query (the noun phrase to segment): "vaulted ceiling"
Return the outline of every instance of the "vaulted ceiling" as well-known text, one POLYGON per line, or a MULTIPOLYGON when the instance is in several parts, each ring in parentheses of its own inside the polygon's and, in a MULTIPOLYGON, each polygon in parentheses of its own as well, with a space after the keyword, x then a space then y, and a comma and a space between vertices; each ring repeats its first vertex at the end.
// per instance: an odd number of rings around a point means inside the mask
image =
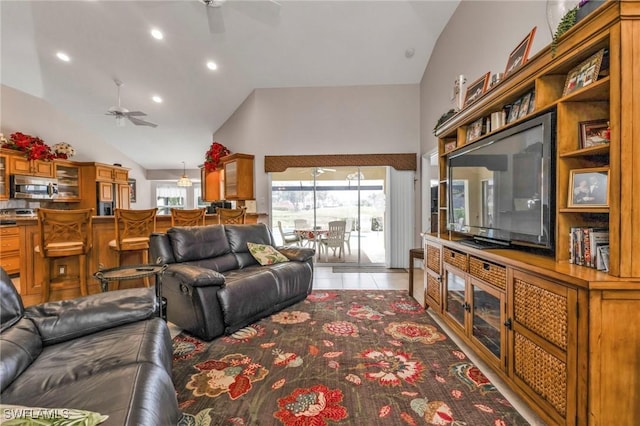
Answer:
POLYGON ((437 39, 459 2, 455 1, 313 1, 225 0, 212 12, 199 0, 167 1, 1 1, 1 83, 43 99, 147 169, 174 169, 185 161, 193 167, 199 162, 214 133, 255 88, 260 88, 409 84, 419 83, 437 39), (116 126, 115 117, 104 115, 110 107, 117 105, 117 89, 113 79, 122 80, 121 101, 124 108, 146 112, 143 118, 159 127, 137 126, 128 121, 124 127, 116 126), (165 37, 159 41, 149 34, 153 28, 160 29, 165 37), (65 52, 71 59, 67 63, 55 56, 59 52, 65 52), (215 61, 218 69, 213 71, 206 67, 207 61, 215 61), (152 101, 154 95, 162 97, 162 104, 152 101))

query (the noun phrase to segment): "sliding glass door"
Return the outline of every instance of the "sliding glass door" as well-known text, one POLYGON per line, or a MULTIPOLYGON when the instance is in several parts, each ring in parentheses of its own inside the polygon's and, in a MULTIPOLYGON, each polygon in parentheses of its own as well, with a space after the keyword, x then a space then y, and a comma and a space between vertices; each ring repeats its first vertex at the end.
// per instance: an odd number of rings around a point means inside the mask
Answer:
POLYGON ((385 212, 386 167, 316 167, 314 168, 290 168, 286 171, 272 174, 272 189, 271 212, 276 239, 280 239, 278 221, 284 233, 297 231, 303 238, 303 244, 319 249, 322 240, 328 231, 329 221, 346 221, 343 251, 330 249, 317 258, 317 263, 338 264, 383 264, 385 260, 385 236, 384 232, 385 212))

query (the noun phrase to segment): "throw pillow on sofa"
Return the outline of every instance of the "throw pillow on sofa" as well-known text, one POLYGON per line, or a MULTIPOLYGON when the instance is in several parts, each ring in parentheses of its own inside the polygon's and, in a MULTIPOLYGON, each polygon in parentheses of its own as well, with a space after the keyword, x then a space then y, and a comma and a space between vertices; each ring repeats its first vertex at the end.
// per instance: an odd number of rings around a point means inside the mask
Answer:
POLYGON ((247 246, 251 254, 262 266, 285 262, 290 260, 273 247, 269 245, 259 244, 247 242, 247 246))

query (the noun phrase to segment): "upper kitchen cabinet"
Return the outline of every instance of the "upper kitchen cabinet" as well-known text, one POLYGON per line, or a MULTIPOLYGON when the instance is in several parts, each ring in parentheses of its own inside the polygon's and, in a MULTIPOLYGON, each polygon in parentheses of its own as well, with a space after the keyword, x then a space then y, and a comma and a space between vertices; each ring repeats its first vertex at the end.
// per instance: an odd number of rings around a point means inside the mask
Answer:
POLYGON ((99 181, 104 181, 119 182, 124 183, 128 182, 128 169, 118 166, 114 166, 99 164, 95 164, 95 179, 99 181))
POLYGON ((249 200, 254 199, 254 186, 253 182, 254 178, 254 155, 236 153, 220 158, 223 164, 224 176, 224 189, 225 199, 230 200, 249 200))
POLYGON ((52 161, 32 160, 26 158, 23 156, 11 155, 8 157, 9 161, 9 173, 13 174, 46 177, 54 177, 54 164, 52 161))
POLYGON ((58 195, 54 201, 57 202, 75 202, 80 201, 81 195, 81 189, 80 184, 81 180, 80 175, 80 167, 69 161, 65 160, 54 160, 55 173, 58 183, 58 195))
POLYGON ((207 171, 205 167, 201 167, 202 200, 208 202, 222 200, 224 199, 223 186, 224 183, 222 170, 207 171))
POLYGON ((0 200, 7 200, 9 197, 9 178, 8 159, 8 155, 0 153, 0 200))

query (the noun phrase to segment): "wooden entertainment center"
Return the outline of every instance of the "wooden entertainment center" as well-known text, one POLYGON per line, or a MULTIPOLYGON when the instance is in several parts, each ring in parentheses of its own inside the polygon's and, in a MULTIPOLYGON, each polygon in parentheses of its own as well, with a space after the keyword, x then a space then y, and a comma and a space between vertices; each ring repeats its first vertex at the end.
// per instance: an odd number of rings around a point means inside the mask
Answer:
POLYGON ((549 424, 572 425, 637 425, 640 419, 640 228, 640 79, 640 2, 608 1, 578 23, 561 38, 554 52, 547 48, 537 54, 518 70, 438 128, 440 176, 438 195, 438 232, 424 236, 425 282, 425 300, 428 307, 448 324, 518 394, 549 424), (480 249, 460 244, 461 235, 448 229, 448 203, 447 158, 467 143, 467 128, 482 117, 487 117, 535 90, 535 111, 507 125, 514 126, 539 113, 556 108, 555 197, 555 250, 551 256, 511 248, 480 249), (570 263, 570 231, 572 227, 605 227, 609 229, 610 264, 608 272, 570 263), (569 207, 570 170, 608 167, 609 206, 569 207), (609 73, 588 85, 563 95, 567 75, 577 66, 604 48, 609 51, 609 73), (607 118, 610 126, 610 143, 580 149, 578 122, 607 118))

